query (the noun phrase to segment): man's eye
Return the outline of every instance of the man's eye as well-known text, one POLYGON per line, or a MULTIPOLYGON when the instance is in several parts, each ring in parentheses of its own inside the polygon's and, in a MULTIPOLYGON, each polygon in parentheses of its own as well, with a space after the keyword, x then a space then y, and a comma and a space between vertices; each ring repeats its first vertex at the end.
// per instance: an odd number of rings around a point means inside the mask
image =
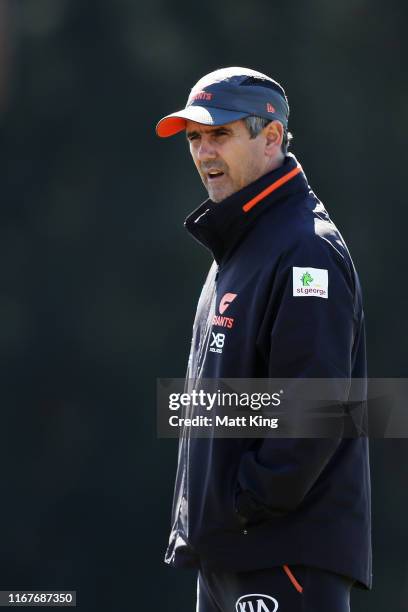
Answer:
POLYGON ((198 139, 198 135, 190 135, 192 136, 188 136, 188 140, 191 142, 198 139))

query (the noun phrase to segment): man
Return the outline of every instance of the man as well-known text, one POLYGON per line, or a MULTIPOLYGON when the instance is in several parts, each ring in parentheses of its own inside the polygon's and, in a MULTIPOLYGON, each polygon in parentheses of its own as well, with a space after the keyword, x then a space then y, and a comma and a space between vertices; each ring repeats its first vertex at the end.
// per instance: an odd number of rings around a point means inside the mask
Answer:
MULTIPOLYGON (((193 87, 185 109, 164 117, 157 125, 157 134, 163 138, 185 130, 193 160, 210 197, 186 219, 186 229, 211 252, 214 259, 198 303, 187 375, 193 385, 206 378, 316 378, 349 380, 366 376, 364 319, 359 281, 344 241, 310 186, 296 158, 287 152, 289 106, 283 87, 266 75, 244 68, 224 68, 206 75, 193 87)), ((173 509, 173 524, 165 562, 173 566, 191 566, 199 568, 197 604, 198 612, 343 612, 348 611, 351 585, 371 589, 370 488, 367 438, 220 439, 192 437, 185 431, 181 437, 173 509)))

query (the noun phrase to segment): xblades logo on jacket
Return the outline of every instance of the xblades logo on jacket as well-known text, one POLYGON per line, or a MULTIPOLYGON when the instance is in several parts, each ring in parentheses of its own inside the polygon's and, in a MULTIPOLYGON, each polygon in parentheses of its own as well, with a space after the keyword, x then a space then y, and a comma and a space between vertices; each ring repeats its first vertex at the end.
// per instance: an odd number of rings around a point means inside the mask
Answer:
POLYGON ((220 315, 214 315, 212 323, 214 326, 218 326, 223 327, 232 328, 234 323, 234 318, 221 316, 227 309, 237 296, 237 294, 227 292, 221 299, 219 306, 219 311, 220 315))
POLYGON ((209 350, 210 352, 219 353, 221 354, 224 346, 225 336, 225 334, 212 332, 211 333, 212 336, 209 350))

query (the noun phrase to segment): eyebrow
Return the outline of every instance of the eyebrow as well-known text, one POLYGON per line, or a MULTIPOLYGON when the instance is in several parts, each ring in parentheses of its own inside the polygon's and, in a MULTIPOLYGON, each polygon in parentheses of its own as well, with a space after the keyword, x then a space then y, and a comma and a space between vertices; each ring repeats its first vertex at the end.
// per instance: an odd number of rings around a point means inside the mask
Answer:
POLYGON ((217 134, 217 132, 226 132, 230 134, 232 133, 232 129, 222 126, 216 126, 218 127, 211 128, 201 132, 199 132, 195 130, 186 132, 186 136, 187 140, 192 137, 194 136, 198 136, 202 133, 213 133, 217 134))

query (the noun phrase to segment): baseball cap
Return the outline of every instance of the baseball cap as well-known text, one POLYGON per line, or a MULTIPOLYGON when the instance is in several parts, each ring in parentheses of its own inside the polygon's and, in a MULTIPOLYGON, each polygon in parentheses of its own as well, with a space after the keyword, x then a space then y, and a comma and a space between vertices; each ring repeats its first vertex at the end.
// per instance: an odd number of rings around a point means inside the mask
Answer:
POLYGON ((283 87, 277 82, 264 74, 247 68, 237 67, 230 67, 216 70, 202 77, 194 86, 191 91, 185 108, 163 117, 156 126, 156 134, 161 137, 169 137, 185 129, 187 119, 206 125, 221 125, 250 116, 258 116, 273 120, 279 120, 287 128, 289 109, 288 101, 283 87))

